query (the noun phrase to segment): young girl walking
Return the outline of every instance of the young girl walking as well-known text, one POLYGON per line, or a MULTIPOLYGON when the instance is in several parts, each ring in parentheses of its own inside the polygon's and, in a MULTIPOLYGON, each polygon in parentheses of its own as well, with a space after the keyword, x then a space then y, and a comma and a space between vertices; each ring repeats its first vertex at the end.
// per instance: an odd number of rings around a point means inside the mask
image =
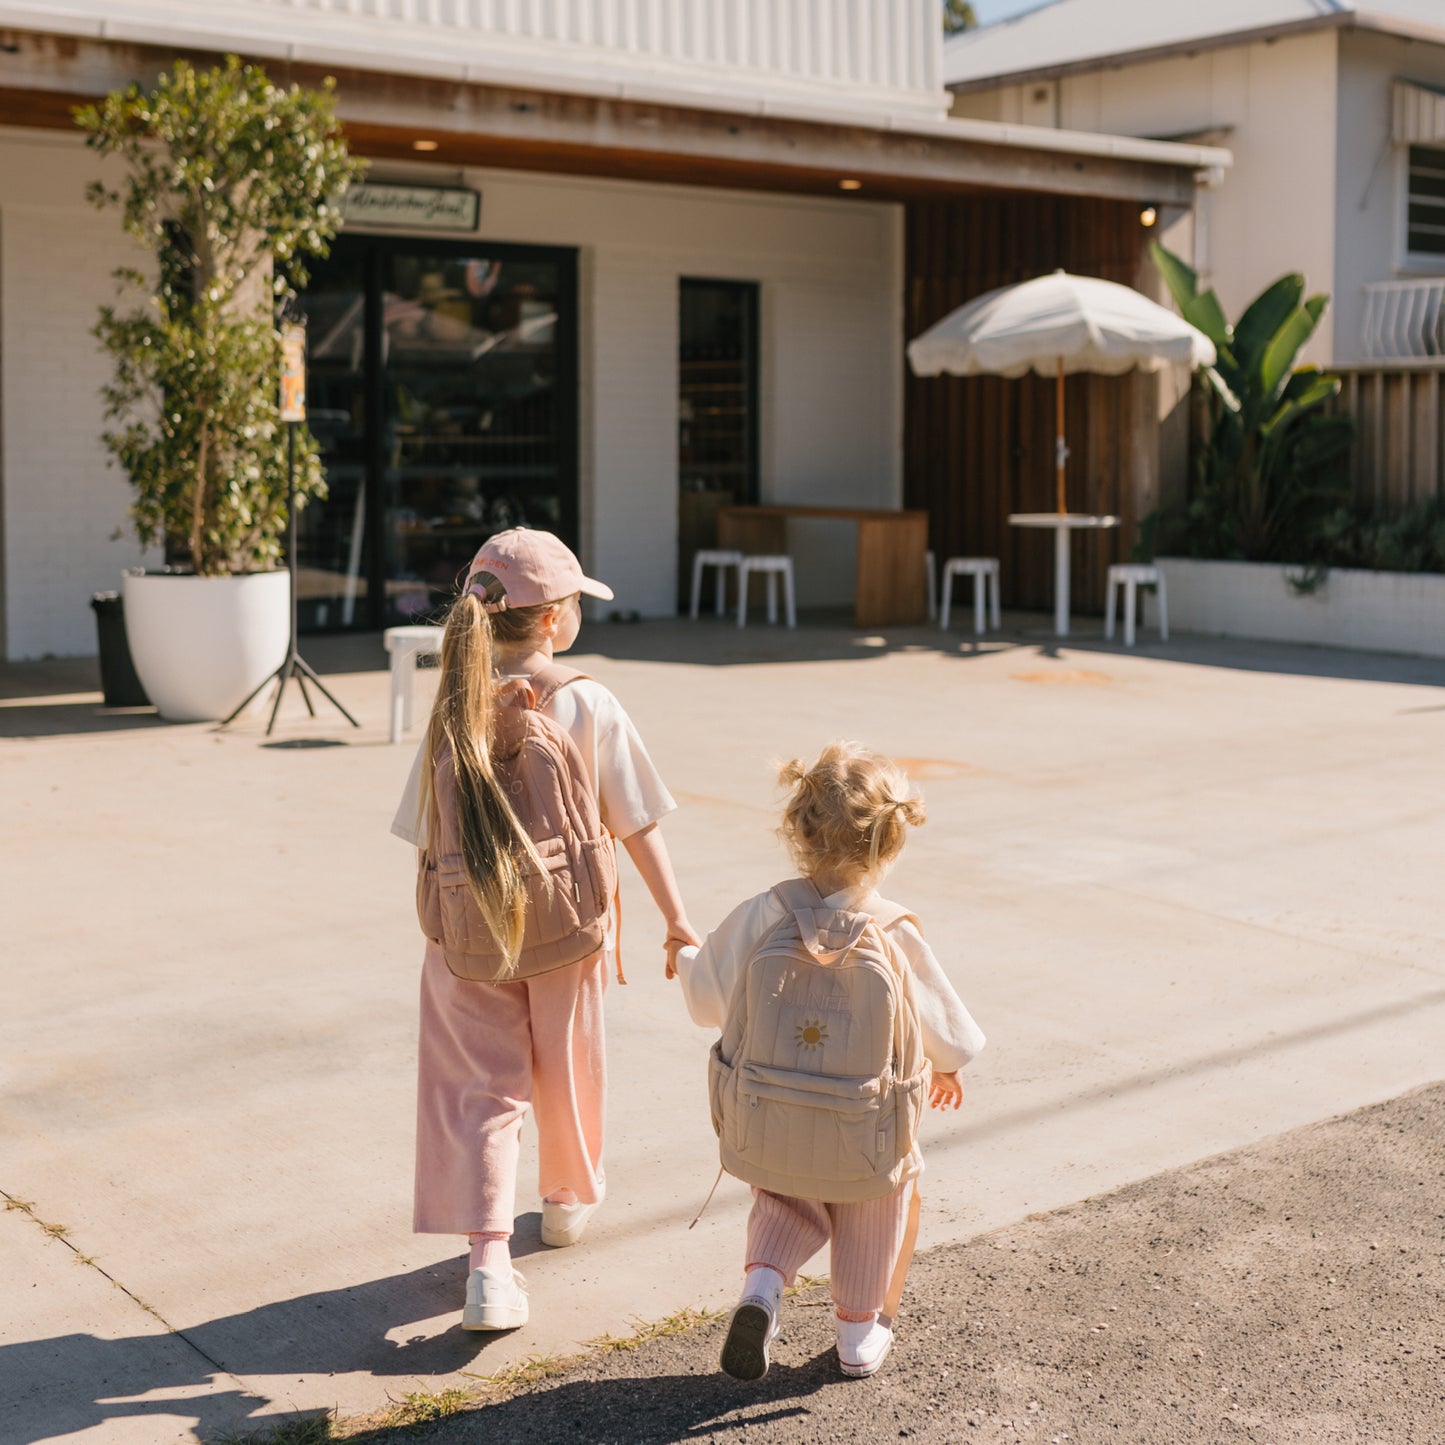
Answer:
MULTIPOLYGON (((755 1185, 746 1241, 744 1287, 722 1350, 722 1370, 741 1379, 759 1378, 768 1368, 768 1347, 778 1332, 781 1294, 803 1263, 831 1241, 831 1285, 840 1368, 851 1377, 869 1376, 880 1367, 892 1344, 891 1319, 880 1319, 904 1248, 922 1159, 915 1142, 899 1159, 858 1162, 874 1144, 874 1123, 855 1133, 846 1110, 865 1110, 877 1089, 910 1088, 896 1055, 873 1088, 859 1083, 857 1058, 872 1027, 888 1054, 894 1034, 850 1013, 842 981, 824 975, 863 941, 880 942, 866 924, 881 929, 884 969, 902 969, 897 998, 916 1011, 914 1096, 920 1109, 925 1088, 934 1107, 958 1108, 963 1093, 957 1072, 983 1048, 985 1039, 941 968, 913 917, 875 891, 902 848, 908 828, 923 823, 924 809, 896 764, 853 743, 832 743, 811 766, 796 760, 783 767, 779 780, 789 789, 780 832, 805 880, 784 884, 739 904, 698 950, 682 949, 677 964, 688 1009, 695 1023, 726 1031, 715 1051, 714 1077, 751 1069, 748 1104, 765 1106, 743 1127, 770 1157, 766 1170, 827 1172, 827 1144, 838 1138, 850 1182, 819 1180, 806 1197, 755 1185), (769 1062, 740 1060, 738 1014, 744 1007, 768 1013, 762 1034, 769 1062), (828 1134, 799 1129, 797 1104, 816 1119, 821 1095, 842 1113, 828 1134), (789 949, 805 945, 824 969, 790 963, 789 949), (827 1075, 823 1061, 830 1049, 845 1054, 841 1072, 827 1075), (774 967, 754 989, 754 971, 764 961, 774 967), (770 1123, 763 1119, 770 1101, 783 1106, 770 1123), (859 1183, 876 1162, 879 1178, 859 1183), (888 1189, 881 1197, 859 1197, 877 1187, 888 1189)), ((880 1114, 875 1129, 880 1149, 893 1135, 880 1114)), ((741 1154, 729 1155, 728 1129, 723 1125, 724 1164, 734 1168, 741 1154)), ((757 1161, 737 1172, 767 1172, 757 1161)), ((726 1100, 714 1095, 715 1122, 726 1100)))
MULTIPOLYGON (((453 974, 440 941, 427 938, 421 981, 414 1231, 467 1235, 470 1258, 462 1325, 471 1330, 515 1329, 529 1317, 526 1284, 510 1257, 521 1126, 530 1107, 537 1118, 543 1243, 556 1247, 575 1245, 604 1196, 603 1135, 606 1076, 602 1000, 615 959, 617 919, 608 907, 601 948, 577 961, 510 981, 482 982, 453 974)), ((678 948, 695 942, 657 822, 676 807, 622 705, 602 684, 552 663, 579 635, 581 594, 611 599, 608 586, 585 576, 575 555, 550 532, 516 529, 493 536, 478 552, 446 619, 437 694, 428 729, 391 830, 423 851, 437 831, 438 764, 445 760, 448 803, 453 796, 470 889, 491 931, 514 958, 527 924, 521 864, 538 859, 498 778, 492 747, 520 684, 575 745, 602 823, 625 847, 665 920, 668 976, 678 948)))

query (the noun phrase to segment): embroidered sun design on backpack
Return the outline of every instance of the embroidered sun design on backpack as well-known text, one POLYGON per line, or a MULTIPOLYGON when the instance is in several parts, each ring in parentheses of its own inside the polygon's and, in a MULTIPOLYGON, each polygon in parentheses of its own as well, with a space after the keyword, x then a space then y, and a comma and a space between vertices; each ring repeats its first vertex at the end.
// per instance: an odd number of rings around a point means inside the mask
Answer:
POLYGON ((795 1027, 795 1041, 798 1047, 810 1052, 816 1051, 824 1046, 828 1039, 827 1026, 818 1019, 804 1021, 795 1027))

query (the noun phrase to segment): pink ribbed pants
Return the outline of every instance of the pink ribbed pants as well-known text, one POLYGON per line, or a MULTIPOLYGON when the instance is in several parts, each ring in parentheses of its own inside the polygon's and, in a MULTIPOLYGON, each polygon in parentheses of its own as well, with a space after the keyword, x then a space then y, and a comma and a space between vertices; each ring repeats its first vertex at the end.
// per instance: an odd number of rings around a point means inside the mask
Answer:
POLYGON ((492 986, 458 979, 447 968, 438 946, 428 943, 421 981, 414 1231, 424 1233, 512 1232, 514 1218, 521 1127, 530 1106, 535 1115, 539 1145, 539 1196, 569 1187, 586 1204, 598 1200, 606 1083, 603 1001, 607 977, 603 956, 519 982, 492 986))
POLYGON ((782 1196, 756 1187, 748 1224, 746 1266, 764 1265, 774 1269, 790 1284, 799 1267, 831 1240, 830 1290, 834 1306, 852 1315, 881 1311, 903 1241, 913 1180, 909 1179, 884 1198, 854 1203, 828 1203, 782 1196))

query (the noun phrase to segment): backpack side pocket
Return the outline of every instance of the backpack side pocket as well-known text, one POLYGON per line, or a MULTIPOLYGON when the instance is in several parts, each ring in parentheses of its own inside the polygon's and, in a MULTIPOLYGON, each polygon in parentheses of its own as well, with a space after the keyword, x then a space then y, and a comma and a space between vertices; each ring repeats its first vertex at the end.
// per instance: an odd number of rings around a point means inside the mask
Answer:
POLYGON ((740 1091, 740 1074, 738 1068, 723 1060, 720 1039, 712 1047, 709 1057, 709 1100, 712 1122, 726 1155, 729 1151, 736 1158, 742 1156, 747 1149, 751 1114, 750 1101, 743 1098, 740 1091))
POLYGON ((443 938, 440 893, 437 871, 424 853, 419 859, 416 893, 416 905, 419 924, 425 937, 432 942, 441 943, 443 938))

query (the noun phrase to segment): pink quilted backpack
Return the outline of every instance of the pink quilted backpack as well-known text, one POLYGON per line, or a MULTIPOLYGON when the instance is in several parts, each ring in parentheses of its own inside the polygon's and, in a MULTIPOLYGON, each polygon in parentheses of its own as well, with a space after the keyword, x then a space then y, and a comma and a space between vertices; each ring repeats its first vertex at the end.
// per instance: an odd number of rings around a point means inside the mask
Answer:
POLYGON ((417 910, 423 933, 440 946, 450 971, 460 978, 485 983, 511 982, 556 970, 591 957, 603 948, 609 906, 617 887, 614 840, 601 823, 597 801, 580 752, 568 732, 540 710, 553 695, 585 675, 556 665, 539 670, 520 691, 531 705, 503 707, 492 754, 493 769, 546 868, 550 888, 532 864, 523 872, 527 896, 525 931, 520 954, 510 969, 471 892, 462 857, 456 807, 456 782, 449 748, 437 758, 434 770, 435 823, 418 863, 417 910))

